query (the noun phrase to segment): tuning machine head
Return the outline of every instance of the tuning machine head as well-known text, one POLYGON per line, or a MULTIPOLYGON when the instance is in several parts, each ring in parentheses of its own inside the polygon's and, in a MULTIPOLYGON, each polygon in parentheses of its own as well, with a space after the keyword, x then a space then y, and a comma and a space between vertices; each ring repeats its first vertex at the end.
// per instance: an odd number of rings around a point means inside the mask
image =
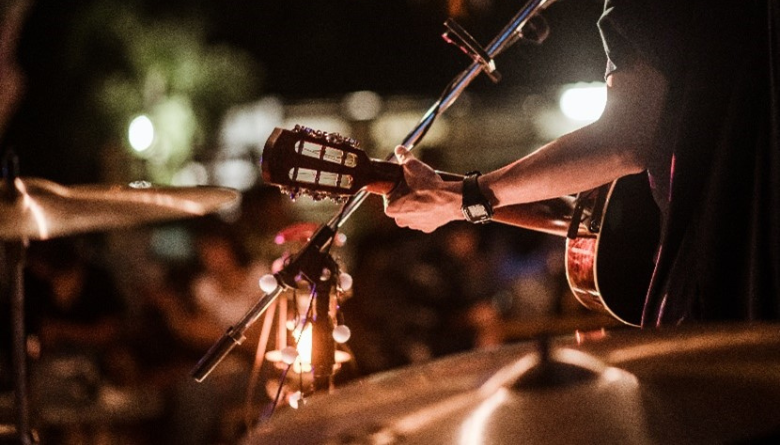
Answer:
POLYGON ((348 196, 338 195, 334 195, 326 192, 316 191, 298 187, 294 187, 280 186, 279 189, 281 193, 289 198, 293 202, 302 196, 308 197, 314 201, 318 202, 327 199, 332 201, 338 204, 342 204, 348 200, 348 196))
POLYGON ((295 201, 301 196, 302 192, 299 187, 292 187, 280 186, 279 189, 282 194, 287 196, 291 201, 295 201))
POLYGON ((318 202, 326 199, 330 201, 334 202, 338 204, 343 204, 348 198, 347 196, 339 195, 334 195, 330 193, 325 192, 308 190, 304 190, 302 193, 309 197, 313 200, 318 202))

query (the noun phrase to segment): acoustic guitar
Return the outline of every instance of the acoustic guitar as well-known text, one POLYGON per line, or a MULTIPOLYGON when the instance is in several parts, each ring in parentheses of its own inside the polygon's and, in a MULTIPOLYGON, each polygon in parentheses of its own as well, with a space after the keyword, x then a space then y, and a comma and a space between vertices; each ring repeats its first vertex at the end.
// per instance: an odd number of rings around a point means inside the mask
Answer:
MULTIPOLYGON (((576 299, 587 308, 607 314, 628 325, 639 326, 645 293, 653 270, 653 252, 658 239, 657 207, 652 201, 646 179, 636 175, 624 178, 580 194, 576 197, 568 196, 536 202, 502 207, 495 210, 494 221, 566 238, 566 266, 568 283, 576 299)), ((296 125, 293 131, 277 127, 266 141, 261 160, 262 176, 265 182, 278 187, 292 198, 304 195, 316 200, 327 199, 342 201, 362 190, 379 195, 385 195, 404 182, 403 169, 399 164, 370 158, 360 147, 358 141, 347 137, 296 125)), ((463 175, 436 171, 445 180, 463 180, 463 175)))

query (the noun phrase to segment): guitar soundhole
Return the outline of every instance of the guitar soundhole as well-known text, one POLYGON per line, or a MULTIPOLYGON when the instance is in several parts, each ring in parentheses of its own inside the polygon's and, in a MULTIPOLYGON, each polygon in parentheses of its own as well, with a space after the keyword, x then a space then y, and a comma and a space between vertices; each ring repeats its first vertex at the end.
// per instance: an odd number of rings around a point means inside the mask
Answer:
POLYGON ((340 149, 316 144, 308 141, 302 140, 299 146, 299 154, 309 157, 319 159, 330 163, 343 165, 347 167, 354 168, 357 164, 357 157, 354 153, 350 153, 340 149))
POLYGON ((294 168, 289 171, 289 178, 294 182, 324 186, 349 190, 353 186, 354 178, 350 175, 343 175, 336 173, 319 171, 310 169, 300 168, 294 168))

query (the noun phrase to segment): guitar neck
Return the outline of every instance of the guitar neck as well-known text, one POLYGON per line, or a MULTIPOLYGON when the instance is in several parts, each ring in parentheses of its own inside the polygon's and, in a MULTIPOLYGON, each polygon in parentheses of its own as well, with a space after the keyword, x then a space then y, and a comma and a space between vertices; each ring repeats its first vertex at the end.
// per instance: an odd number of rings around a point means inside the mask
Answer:
MULTIPOLYGON (((567 236, 571 216, 574 206, 575 197, 566 196, 547 200, 495 208, 493 219, 494 221, 518 227, 563 237, 567 236)), ((404 180, 402 165, 388 161, 371 160, 372 180, 366 187, 367 191, 375 194, 386 195, 404 180)), ((449 172, 435 171, 444 181, 462 181, 465 176, 449 172)))
POLYGON ((370 178, 365 187, 368 192, 381 195, 387 195, 399 184, 404 180, 403 170, 401 165, 391 162, 371 159, 370 164, 370 178))

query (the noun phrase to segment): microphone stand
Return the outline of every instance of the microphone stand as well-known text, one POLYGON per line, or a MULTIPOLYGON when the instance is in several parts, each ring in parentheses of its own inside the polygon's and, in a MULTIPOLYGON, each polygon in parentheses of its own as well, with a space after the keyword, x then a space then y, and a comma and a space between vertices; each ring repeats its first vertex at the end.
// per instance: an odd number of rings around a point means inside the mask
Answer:
MULTIPOLYGON (((262 314, 286 287, 294 287, 296 277, 303 276, 311 283, 318 283, 328 256, 328 251, 338 230, 366 199, 370 193, 361 191, 349 198, 333 218, 316 231, 308 242, 288 263, 283 269, 274 275, 277 282, 276 288, 265 295, 252 307, 236 325, 230 327, 220 340, 216 342, 202 358, 191 372, 191 376, 198 382, 202 382, 209 374, 233 349, 245 340, 244 333, 262 314)), ((450 19, 444 25, 449 29, 443 36, 448 43, 456 44, 472 59, 472 63, 451 81, 440 97, 426 113, 416 127, 407 135, 401 144, 410 150, 423 138, 438 116, 447 110, 467 87, 483 71, 496 83, 501 77, 496 70, 494 59, 500 53, 520 39, 532 37, 523 35, 523 29, 539 13, 556 0, 530 0, 512 19, 492 41, 487 47, 483 48, 464 30, 450 19)), ((534 39, 538 44, 537 30, 531 29, 534 39)), ((387 156, 388 161, 395 160, 392 153, 387 156)))

